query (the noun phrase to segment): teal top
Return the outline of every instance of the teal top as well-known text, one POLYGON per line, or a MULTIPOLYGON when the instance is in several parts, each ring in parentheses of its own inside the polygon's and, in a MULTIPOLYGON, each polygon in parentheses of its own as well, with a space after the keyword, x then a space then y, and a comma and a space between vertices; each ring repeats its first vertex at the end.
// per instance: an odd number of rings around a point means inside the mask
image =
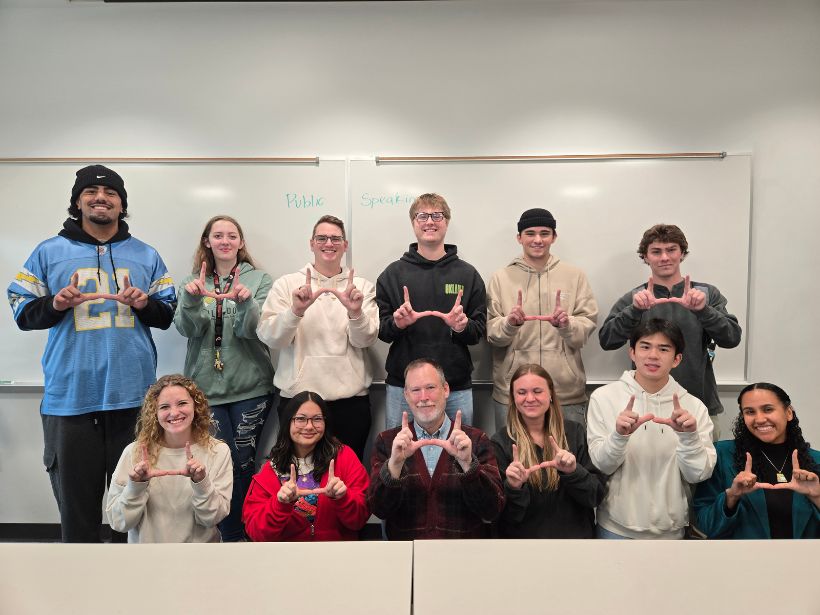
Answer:
MULTIPOLYGON (((219 355, 224 365, 222 372, 214 368, 216 301, 211 297, 193 296, 185 291, 185 285, 198 276, 190 275, 183 279, 178 291, 179 299, 174 321, 179 332, 188 339, 184 374, 195 381, 205 394, 212 405, 231 403, 270 394, 273 390, 273 370, 268 347, 257 338, 256 329, 263 304, 272 286, 272 279, 267 273, 254 269, 249 263, 241 263, 239 271, 239 281, 251 291, 252 298, 240 304, 228 299, 223 301, 223 337, 219 355)), ((206 276, 206 288, 213 290, 213 276, 206 276)))
MULTIPOLYGON (((730 487, 737 472, 734 466, 735 440, 726 440, 716 443, 717 463, 711 478, 698 484, 695 494, 694 505, 698 528, 710 538, 735 539, 766 539, 771 537, 765 494, 763 490, 754 491, 741 497, 732 515, 727 515, 725 508, 726 495, 725 490, 730 487)), ((793 496, 792 507, 793 538, 820 538, 820 511, 806 496, 795 492, 793 496)), ((810 449, 810 453, 816 465, 820 467, 820 452, 810 449)))

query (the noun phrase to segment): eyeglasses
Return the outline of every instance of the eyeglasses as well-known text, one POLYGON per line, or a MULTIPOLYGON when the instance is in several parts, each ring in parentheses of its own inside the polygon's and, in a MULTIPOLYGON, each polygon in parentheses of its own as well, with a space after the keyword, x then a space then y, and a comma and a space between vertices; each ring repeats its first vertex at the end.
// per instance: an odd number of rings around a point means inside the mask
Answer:
POLYGON ((435 222, 439 222, 443 220, 445 216, 444 212, 437 211, 435 212, 420 212, 415 215, 415 219, 420 222, 425 222, 429 219, 431 219, 435 222))
POLYGON ((299 415, 298 416, 294 416, 291 420, 297 427, 302 428, 306 426, 309 421, 313 427, 318 428, 323 426, 325 422, 325 418, 321 415, 311 417, 307 417, 299 415))
POLYGON ((328 235, 315 235, 313 239, 316 243, 323 244, 330 240, 333 245, 340 245, 344 241, 344 237, 335 235, 332 236, 328 235))

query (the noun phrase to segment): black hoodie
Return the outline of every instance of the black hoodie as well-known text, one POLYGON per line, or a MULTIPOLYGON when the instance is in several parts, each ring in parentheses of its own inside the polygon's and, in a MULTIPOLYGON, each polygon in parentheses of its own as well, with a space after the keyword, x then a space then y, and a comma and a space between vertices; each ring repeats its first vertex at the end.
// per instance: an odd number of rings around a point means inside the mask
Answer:
POLYGON ((437 261, 431 261, 418 254, 418 243, 413 243, 400 259, 390 264, 378 278, 376 288, 376 301, 379 308, 380 321, 379 338, 391 344, 386 362, 387 384, 404 387, 404 369, 413 359, 430 358, 442 364, 447 382, 452 390, 464 390, 471 387, 472 360, 467 346, 476 344, 486 335, 486 296, 484 282, 475 268, 458 258, 456 245, 445 244, 445 255, 437 261), (408 287, 411 305, 415 311, 436 310, 447 313, 452 309, 459 289, 463 289, 462 305, 468 320, 466 328, 460 333, 453 332, 439 317, 424 317, 405 329, 397 328, 392 315, 404 302, 403 286, 408 287))

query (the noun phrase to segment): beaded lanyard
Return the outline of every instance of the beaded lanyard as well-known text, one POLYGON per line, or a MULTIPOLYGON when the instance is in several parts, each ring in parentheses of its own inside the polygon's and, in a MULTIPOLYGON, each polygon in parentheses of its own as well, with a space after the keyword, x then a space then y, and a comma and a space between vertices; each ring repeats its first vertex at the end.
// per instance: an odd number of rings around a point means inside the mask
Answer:
MULTIPOLYGON (((214 365, 214 369, 221 372, 224 367, 220 352, 223 335, 223 299, 216 299, 215 337, 214 342, 215 354, 214 365)), ((224 292, 227 293, 230 288, 235 277, 238 267, 238 263, 231 271, 225 282, 225 287, 224 292)), ((220 282, 218 274, 214 270, 213 279, 215 295, 224 293, 220 287, 220 282)))

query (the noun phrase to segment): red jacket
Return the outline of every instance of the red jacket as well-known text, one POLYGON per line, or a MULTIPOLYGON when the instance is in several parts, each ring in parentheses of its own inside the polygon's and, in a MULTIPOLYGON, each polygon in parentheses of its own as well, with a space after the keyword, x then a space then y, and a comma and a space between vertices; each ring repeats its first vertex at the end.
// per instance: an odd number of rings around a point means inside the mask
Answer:
MULTIPOLYGON (((246 532, 252 541, 314 541, 357 540, 359 531, 371 516, 366 501, 366 494, 369 484, 369 476, 354 452, 347 446, 342 446, 335 460, 335 475, 347 485, 347 492, 342 498, 335 500, 319 494, 317 512, 313 525, 305 517, 295 512, 293 504, 279 502, 277 495, 282 483, 269 462, 265 463, 259 472, 254 476, 243 506, 243 518, 246 532)), ((326 471, 321 478, 320 487, 324 487, 329 479, 326 471)))

